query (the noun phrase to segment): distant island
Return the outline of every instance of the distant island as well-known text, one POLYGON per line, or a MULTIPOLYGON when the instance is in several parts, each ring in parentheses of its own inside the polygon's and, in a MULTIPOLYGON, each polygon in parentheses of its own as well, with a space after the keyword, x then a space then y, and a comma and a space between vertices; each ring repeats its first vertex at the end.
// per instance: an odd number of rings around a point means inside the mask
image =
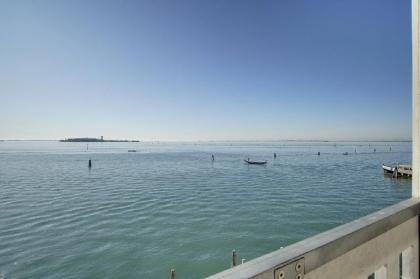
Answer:
POLYGON ((140 142, 137 140, 105 140, 102 135, 101 138, 70 138, 62 140, 59 141, 61 142, 140 142))

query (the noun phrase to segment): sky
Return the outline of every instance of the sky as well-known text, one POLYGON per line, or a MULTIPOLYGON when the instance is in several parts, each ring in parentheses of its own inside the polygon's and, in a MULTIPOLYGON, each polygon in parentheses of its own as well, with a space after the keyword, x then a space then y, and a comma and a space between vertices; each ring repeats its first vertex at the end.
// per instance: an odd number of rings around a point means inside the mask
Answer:
POLYGON ((30 1, 0 0, 0 139, 59 139, 71 137, 103 137, 111 139, 126 139, 174 141, 221 140, 405 140, 411 138, 411 0, 356 0, 348 1, 326 0, 277 0, 273 1, 219 0, 82 1, 72 0, 30 1))

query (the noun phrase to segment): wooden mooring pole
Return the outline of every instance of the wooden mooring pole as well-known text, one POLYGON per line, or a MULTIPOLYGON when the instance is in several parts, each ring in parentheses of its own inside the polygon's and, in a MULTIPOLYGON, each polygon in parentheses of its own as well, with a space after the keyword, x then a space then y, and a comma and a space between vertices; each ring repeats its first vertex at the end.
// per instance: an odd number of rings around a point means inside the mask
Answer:
POLYGON ((232 250, 231 259, 231 267, 237 266, 236 265, 236 256, 237 258, 236 250, 234 249, 232 250))

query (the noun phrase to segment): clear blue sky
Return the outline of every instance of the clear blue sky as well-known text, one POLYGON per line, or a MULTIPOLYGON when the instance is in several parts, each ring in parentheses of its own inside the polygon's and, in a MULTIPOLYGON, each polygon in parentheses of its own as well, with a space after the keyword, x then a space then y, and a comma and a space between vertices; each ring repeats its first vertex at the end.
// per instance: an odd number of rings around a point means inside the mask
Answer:
POLYGON ((356 0, 348 1, 326 0, 286 0, 264 1, 225 0, 191 1, 156 0, 144 1, 25 1, 1 0, 0 6, 0 138, 53 139, 84 136, 149 140, 200 140, 341 139, 409 139, 411 135, 411 23, 410 0, 356 0))

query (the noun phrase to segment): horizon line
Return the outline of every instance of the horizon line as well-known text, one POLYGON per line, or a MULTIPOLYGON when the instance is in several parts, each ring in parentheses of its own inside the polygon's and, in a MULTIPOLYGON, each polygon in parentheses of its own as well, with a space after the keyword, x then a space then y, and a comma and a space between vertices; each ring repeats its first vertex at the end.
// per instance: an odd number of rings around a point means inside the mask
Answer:
MULTIPOLYGON (((356 140, 348 139, 336 139, 338 140, 330 139, 262 139, 264 140, 258 139, 237 139, 239 140, 231 139, 224 139, 212 140, 208 139, 196 140, 165 140, 167 139, 159 140, 160 139, 153 140, 147 139, 149 140, 140 140, 139 138, 138 142, 189 142, 193 143, 202 142, 412 142, 412 139, 360 139, 356 140)), ((59 141, 63 139, 0 139, 0 141, 59 141)), ((111 139, 114 140, 133 140, 131 139, 111 139)), ((80 143, 85 143, 83 142, 77 142, 80 143)))

